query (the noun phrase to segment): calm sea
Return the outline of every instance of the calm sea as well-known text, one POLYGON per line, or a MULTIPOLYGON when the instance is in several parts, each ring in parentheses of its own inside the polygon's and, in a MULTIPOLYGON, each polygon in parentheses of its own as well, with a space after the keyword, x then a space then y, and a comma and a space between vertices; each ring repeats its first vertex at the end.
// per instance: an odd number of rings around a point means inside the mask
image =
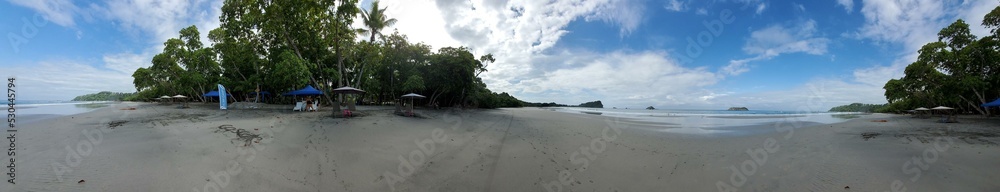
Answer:
MULTIPOLYGON (((17 100, 15 103, 15 110, 17 122, 23 124, 34 122, 40 120, 69 115, 77 114, 87 112, 109 106, 115 102, 100 101, 94 102, 66 101, 52 100, 17 100)), ((0 102, 5 110, 9 102, 5 100, 0 102)))
POLYGON ((666 109, 649 110, 641 109, 602 109, 567 107, 555 107, 547 109, 561 112, 582 114, 586 112, 595 113, 601 113, 599 116, 618 117, 620 121, 616 122, 630 127, 648 129, 656 131, 667 132, 701 134, 738 134, 768 132, 773 131, 779 126, 797 128, 842 122, 850 119, 869 115, 861 113, 828 112, 810 111, 786 111, 764 110, 737 111, 719 110, 700 110, 666 109))

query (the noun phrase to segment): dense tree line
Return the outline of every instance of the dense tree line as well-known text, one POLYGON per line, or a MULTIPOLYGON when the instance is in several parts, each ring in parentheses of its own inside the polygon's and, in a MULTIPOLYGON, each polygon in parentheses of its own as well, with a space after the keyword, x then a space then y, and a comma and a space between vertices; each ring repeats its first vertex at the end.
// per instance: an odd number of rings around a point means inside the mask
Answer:
POLYGON ((876 112, 877 110, 882 108, 886 106, 888 104, 867 104, 857 103, 853 103, 847 105, 837 106, 830 109, 829 112, 876 112))
POLYGON ((582 103, 583 104, 578 105, 579 107, 594 108, 603 108, 603 105, 601 101, 599 99, 598 101, 594 101, 582 103))
POLYGON ((554 103, 556 102, 544 103, 539 103, 525 102, 524 101, 523 106, 530 107, 566 107, 569 105, 554 103))
POLYGON ((381 104, 396 101, 400 95, 411 92, 426 95, 427 99, 417 100, 418 103, 446 106, 469 106, 489 108, 522 106, 522 102, 506 93, 491 92, 478 76, 495 60, 490 53, 477 57, 466 47, 445 47, 433 52, 431 47, 422 43, 411 43, 406 36, 397 32, 386 35, 382 32, 398 20, 386 17, 385 10, 374 1, 370 10, 358 9, 357 0, 311 0, 289 1, 245 0, 226 0, 223 5, 220 27, 208 32, 210 45, 206 46, 200 41, 198 29, 194 26, 182 29, 179 36, 165 41, 163 52, 153 57, 152 66, 138 69, 133 75, 138 94, 131 98, 138 100, 166 95, 182 94, 197 97, 216 88, 215 84, 223 84, 239 99, 250 97, 249 93, 260 90, 279 94, 311 85, 327 93, 323 98, 329 103, 335 100, 381 104), (331 90, 343 86, 350 86, 366 90, 366 94, 350 98, 332 97, 331 90), (352 28, 355 16, 360 15, 365 28, 361 29, 352 28), (369 38, 356 42, 359 34, 369 38))
POLYGON ((966 112, 975 112, 986 115, 990 113, 979 105, 1000 97, 1000 48, 1000 30, 1000 5, 983 17, 982 25, 991 30, 991 34, 985 37, 978 38, 970 32, 969 25, 962 20, 958 20, 941 30, 938 34, 938 41, 926 44, 918 51, 919 55, 918 60, 906 67, 902 78, 889 80, 884 87, 886 97, 889 103, 887 107, 878 110, 882 112, 896 112, 909 110, 920 107, 950 106, 966 112))
POLYGON ((76 97, 71 101, 120 101, 124 100, 124 98, 132 96, 135 93, 125 93, 117 92, 103 91, 97 93, 82 95, 76 97))

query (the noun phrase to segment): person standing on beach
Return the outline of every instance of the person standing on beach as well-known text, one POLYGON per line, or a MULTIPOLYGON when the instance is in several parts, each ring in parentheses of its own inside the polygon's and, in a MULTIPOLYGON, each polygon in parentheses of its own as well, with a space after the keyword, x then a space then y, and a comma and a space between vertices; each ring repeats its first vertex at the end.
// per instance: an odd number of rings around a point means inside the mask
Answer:
POLYGON ((314 109, 315 109, 313 105, 313 100, 311 96, 307 96, 309 97, 306 97, 306 107, 305 111, 310 111, 314 109))

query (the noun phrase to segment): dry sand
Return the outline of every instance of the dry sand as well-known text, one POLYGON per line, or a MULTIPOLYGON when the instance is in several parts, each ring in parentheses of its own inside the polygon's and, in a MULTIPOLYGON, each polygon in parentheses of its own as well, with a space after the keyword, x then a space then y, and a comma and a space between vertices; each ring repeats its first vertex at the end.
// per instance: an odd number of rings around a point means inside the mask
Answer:
POLYGON ((486 110, 418 110, 425 118, 393 116, 391 108, 361 107, 366 116, 347 119, 328 118, 329 112, 292 112, 288 110, 219 110, 213 105, 193 104, 189 110, 147 103, 121 103, 97 111, 45 120, 20 126, 17 143, 17 185, 0 185, 0 191, 526 191, 722 191, 730 188, 741 191, 890 191, 904 187, 909 191, 999 191, 1000 163, 1000 119, 965 118, 956 124, 933 123, 934 119, 914 119, 907 116, 875 114, 836 124, 820 125, 794 121, 754 128, 775 130, 738 135, 698 135, 663 132, 674 127, 642 124, 596 115, 565 113, 533 108, 486 110), (119 110, 133 106, 136 110, 119 110))

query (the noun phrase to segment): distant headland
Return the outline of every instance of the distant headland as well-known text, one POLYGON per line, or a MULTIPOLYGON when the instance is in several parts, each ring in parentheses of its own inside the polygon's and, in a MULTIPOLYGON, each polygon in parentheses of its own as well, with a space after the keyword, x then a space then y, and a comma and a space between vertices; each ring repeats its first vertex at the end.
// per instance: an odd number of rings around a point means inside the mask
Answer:
POLYGON ((727 110, 730 111, 749 111, 749 109, 745 107, 731 107, 727 110))

